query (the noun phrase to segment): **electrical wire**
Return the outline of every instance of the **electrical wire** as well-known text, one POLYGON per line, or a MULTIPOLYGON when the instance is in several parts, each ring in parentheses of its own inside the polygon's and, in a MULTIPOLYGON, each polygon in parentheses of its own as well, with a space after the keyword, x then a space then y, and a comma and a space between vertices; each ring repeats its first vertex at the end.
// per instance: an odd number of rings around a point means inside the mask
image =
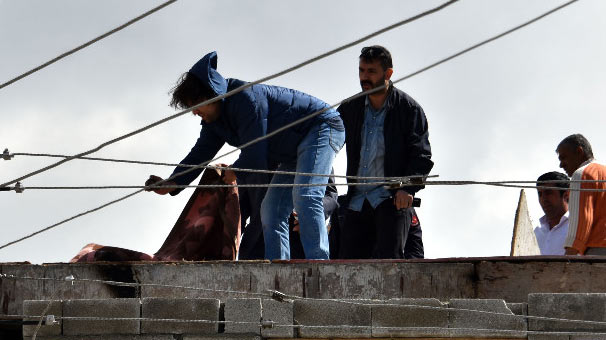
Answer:
MULTIPOLYGON (((517 26, 456 53, 397 80, 393 82, 394 84, 415 76, 491 42, 503 37, 531 24, 568 6, 579 0, 571 0, 561 5, 517 26)), ((71 158, 66 159, 17 179, 0 185, 2 187, 15 183, 22 179, 26 178, 55 167, 77 157, 85 156, 99 150, 105 146, 143 131, 183 114, 196 107, 202 106, 221 99, 238 91, 242 91, 247 85, 241 87, 193 107, 128 134, 105 143, 94 149, 77 155, 71 158)), ((125 200, 143 191, 143 188, 137 191, 71 217, 29 234, 25 236, 0 246, 0 250, 14 244, 18 243, 80 217, 102 209, 109 206, 125 200)), ((272 136, 271 133, 245 144, 233 151, 227 153, 217 158, 217 159, 272 136)), ((306 119, 312 118, 314 114, 294 122, 274 131, 274 133, 278 133, 297 124, 306 119)), ((372 92, 381 90, 385 86, 362 92, 349 98, 348 100, 362 96, 372 92)), ((436 11, 435 9, 403 21, 408 22, 415 20, 436 11)), ((216 160, 210 160, 199 165, 201 168, 216 160)), ((439 7, 440 9, 455 2, 451 1, 439 7)), ((303 63, 290 69, 295 69, 304 65, 303 63)), ((329 109, 329 108, 314 113, 319 114, 329 109)), ((197 168, 191 168, 184 172, 191 171, 197 168)), ((328 53, 337 53, 332 51, 328 53)), ((338 106, 337 104, 330 107, 338 106)))
POLYGON ((173 3, 178 0, 171 0, 165 2, 158 6, 123 24, 81 45, 58 56, 26 72, 0 85, 0 89, 8 86, 32 74, 37 72, 50 65, 68 56, 93 44, 123 29, 148 16, 173 3))
MULTIPOLYGON (((307 65, 322 59, 388 31, 417 20, 448 7, 459 0, 450 0, 441 5, 399 22, 388 26, 365 36, 361 38, 334 49, 279 72, 241 86, 224 94, 205 101, 157 121, 148 125, 126 134, 103 143, 92 149, 62 160, 5 183, 0 184, 0 188, 23 180, 38 174, 49 170, 74 159, 94 153, 105 147, 138 134, 142 132, 164 123, 183 115, 199 107, 213 103, 241 92, 257 84, 268 81, 301 68, 307 65)), ((316 114, 324 112, 322 111, 316 114)))
MULTIPOLYGON (((240 168, 228 166, 210 165, 203 166, 188 164, 157 162, 109 158, 91 157, 76 157, 75 159, 107 162, 116 163, 121 163, 145 165, 153 165, 177 167, 210 169, 229 170, 237 172, 258 173, 270 174, 289 175, 308 176, 321 177, 340 178, 360 180, 406 180, 419 178, 438 177, 434 175, 428 176, 424 175, 420 175, 392 177, 354 176, 346 175, 307 173, 301 172, 270 170, 254 169, 240 168)), ((7 157, 22 156, 42 157, 63 158, 68 158, 73 156, 67 155, 40 153, 10 153, 7 157)))

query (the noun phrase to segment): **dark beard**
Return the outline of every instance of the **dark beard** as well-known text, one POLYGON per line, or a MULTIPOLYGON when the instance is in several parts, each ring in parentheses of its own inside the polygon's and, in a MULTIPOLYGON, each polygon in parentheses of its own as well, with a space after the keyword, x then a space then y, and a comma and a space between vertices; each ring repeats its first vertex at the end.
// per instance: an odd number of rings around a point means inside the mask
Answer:
POLYGON ((363 87, 365 85, 370 85, 371 87, 371 89, 373 89, 384 85, 384 80, 379 80, 378 82, 373 84, 371 81, 360 81, 360 84, 363 90, 364 90, 363 87))

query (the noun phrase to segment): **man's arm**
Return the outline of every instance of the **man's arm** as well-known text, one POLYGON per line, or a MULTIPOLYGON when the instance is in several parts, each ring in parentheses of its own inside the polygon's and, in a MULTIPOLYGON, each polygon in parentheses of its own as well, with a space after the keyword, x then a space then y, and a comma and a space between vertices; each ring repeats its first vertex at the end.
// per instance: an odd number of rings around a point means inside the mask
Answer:
POLYGON ((595 179, 586 167, 584 171, 575 172, 571 179, 571 190, 569 198, 569 229, 565 243, 566 255, 573 255, 577 253, 584 254, 586 250, 589 237, 592 230, 594 211, 594 197, 595 193, 587 191, 579 191, 580 188, 596 188, 597 186, 593 183, 584 183, 583 185, 577 180, 590 180, 595 179))
MULTIPOLYGON (((409 112, 403 132, 407 136, 405 141, 406 147, 407 162, 402 176, 424 175, 428 175, 434 164, 431 160, 431 148, 429 138, 428 125, 424 111, 417 103, 409 106, 409 112)), ((412 196, 418 191, 424 188, 423 184, 416 186, 408 186, 402 189, 412 196)))
MULTIPOLYGON (((188 154, 179 164, 198 165, 213 158, 225 143, 223 139, 215 134, 210 128, 202 128, 198 139, 188 154)), ((189 185, 193 180, 199 176, 203 169, 204 168, 199 168, 174 178, 171 181, 178 185, 189 185)), ((180 166, 175 168, 175 169, 171 175, 171 177, 191 168, 180 166)), ((181 192, 184 189, 172 189, 169 193, 174 196, 181 192)))

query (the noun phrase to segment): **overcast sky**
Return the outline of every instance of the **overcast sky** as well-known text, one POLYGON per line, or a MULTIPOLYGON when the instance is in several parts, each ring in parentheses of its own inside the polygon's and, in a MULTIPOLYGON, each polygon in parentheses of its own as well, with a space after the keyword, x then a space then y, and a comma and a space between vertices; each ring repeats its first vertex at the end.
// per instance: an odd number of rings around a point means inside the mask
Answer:
MULTIPOLYGON (((171 114, 168 91, 180 75, 205 54, 216 49, 219 57, 218 69, 224 76, 250 81, 259 79, 442 3, 425 0, 391 1, 202 1, 182 0, 118 33, 0 91, 0 151, 76 154, 171 114)), ((605 116, 606 42, 605 0, 583 0, 531 26, 397 85, 422 104, 428 118, 435 173, 439 180, 534 180, 542 173, 559 169, 555 148, 561 139, 572 133, 583 133, 592 143, 596 157, 601 160, 606 152, 605 116)), ((394 60, 394 78, 398 78, 555 7, 564 1, 490 0, 463 0, 439 12, 269 82, 305 91, 333 105, 360 90, 357 75, 359 48, 379 43, 391 50, 394 60)), ((0 0, 0 84, 156 6, 160 1, 43 1, 0 0)), ((0 251, 0 262, 27 261, 34 263, 68 261, 83 245, 92 242, 152 253, 160 247, 191 193, 191 188, 175 197, 143 193, 0 251)), ((427 258, 509 255, 514 217, 520 189, 479 186, 431 187, 419 192, 423 204, 419 210, 427 258)), ((23 193, 0 192, 0 244, 8 242, 135 190, 27 190, 23 193)), ((177 163, 185 156, 199 135, 199 118, 189 114, 99 151, 93 156, 177 163)), ((81 161, 73 161, 24 181, 23 186, 100 185, 142 185, 150 174, 168 176, 173 168, 81 161)), ((57 160, 45 158, 17 157, 9 161, 0 160, 0 183, 6 182, 57 160)), ((527 194, 534 223, 542 214, 534 189, 527 194)), ((345 150, 340 151, 335 172, 345 175, 345 150)), ((236 159, 230 156, 221 162, 230 163, 236 159)))

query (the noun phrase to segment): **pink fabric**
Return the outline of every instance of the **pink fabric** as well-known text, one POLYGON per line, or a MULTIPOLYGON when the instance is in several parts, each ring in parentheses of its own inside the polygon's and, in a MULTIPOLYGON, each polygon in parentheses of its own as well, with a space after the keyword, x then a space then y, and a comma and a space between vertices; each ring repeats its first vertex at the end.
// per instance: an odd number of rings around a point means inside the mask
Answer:
MULTIPOLYGON (((168 236, 158 251, 153 255, 122 248, 101 245, 93 243, 88 244, 69 262, 122 261, 190 261, 213 260, 235 260, 240 239, 240 214, 237 188, 197 188, 192 195, 168 236)), ((223 184, 220 170, 206 169, 199 184, 223 184)))

